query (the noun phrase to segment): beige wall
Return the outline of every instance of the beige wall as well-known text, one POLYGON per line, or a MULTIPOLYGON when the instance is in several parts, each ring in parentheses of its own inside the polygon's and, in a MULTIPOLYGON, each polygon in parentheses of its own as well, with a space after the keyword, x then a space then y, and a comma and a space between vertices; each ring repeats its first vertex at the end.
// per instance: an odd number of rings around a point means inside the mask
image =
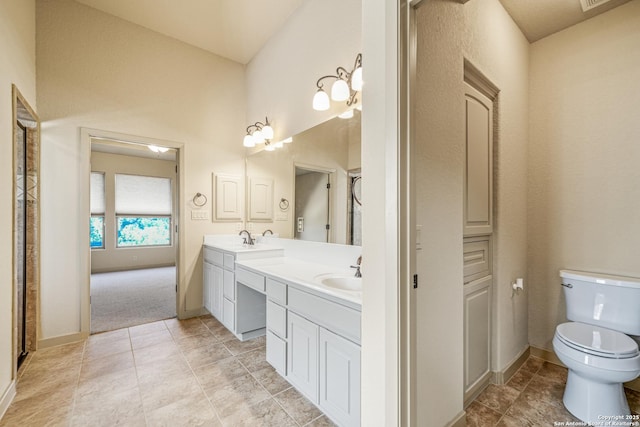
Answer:
MULTIPOLYGON (((91 170, 97 172, 103 172, 105 176, 105 196, 106 200, 104 249, 91 249, 91 272, 93 273, 141 268, 149 268, 162 266, 175 265, 177 253, 176 248, 177 242, 173 241, 171 246, 158 247, 126 248, 116 248, 115 199, 115 174, 124 174, 171 178, 171 189, 175 207, 176 185, 176 161, 171 161, 98 152, 91 152, 91 170)), ((175 224, 175 215, 171 221, 175 224)))
POLYGON ((203 192, 212 200, 212 171, 240 175, 245 173, 241 137, 245 124, 244 66, 69 0, 37 1, 37 75, 39 111, 42 122, 42 220, 42 339, 78 333, 80 329, 80 295, 88 276, 88 242, 82 242, 80 226, 87 208, 79 202, 79 195, 88 194, 88 158, 81 158, 80 126, 183 143, 184 179, 182 186, 185 204, 179 207, 184 216, 182 225, 185 238, 181 243, 185 255, 180 279, 185 286, 179 300, 179 315, 198 313, 202 306, 202 263, 200 254, 203 234, 235 232, 235 224, 190 220, 190 201, 195 193, 203 192))
POLYGON ((417 291, 417 329, 418 425, 445 425, 463 410, 463 322, 462 223, 464 144, 463 59, 467 59, 484 73, 499 89, 499 114, 495 147, 495 233, 492 344, 492 370, 501 371, 527 347, 527 294, 512 297, 510 282, 526 274, 526 197, 529 44, 497 0, 477 0, 464 5, 444 0, 422 2, 417 11, 418 37, 417 87, 411 92, 416 95, 415 137, 416 211, 417 224, 422 226, 422 250, 417 252, 417 269, 421 284, 417 291))
POLYGON ((12 131, 13 127, 12 116, 12 84, 15 84, 32 107, 36 110, 35 51, 35 1, 17 0, 0 1, 0 150, 4 153, 0 157, 0 191, 4 201, 0 206, 0 416, 12 398, 10 391, 14 369, 13 362, 13 282, 13 206, 10 200, 13 190, 13 144, 12 131))
POLYGON ((529 333, 531 345, 550 350, 555 326, 565 320, 565 309, 558 271, 563 268, 610 273, 640 277, 640 167, 640 129, 638 122, 640 107, 640 94, 638 79, 640 67, 640 2, 632 1, 611 11, 532 44, 531 52, 529 176, 528 183, 529 303, 529 333))

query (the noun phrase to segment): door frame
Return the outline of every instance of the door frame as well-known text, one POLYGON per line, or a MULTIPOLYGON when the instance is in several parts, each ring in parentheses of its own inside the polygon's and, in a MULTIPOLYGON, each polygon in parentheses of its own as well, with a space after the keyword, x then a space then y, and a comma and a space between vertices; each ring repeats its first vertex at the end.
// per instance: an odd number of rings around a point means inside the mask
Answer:
POLYGON ((80 185, 82 189, 79 200, 79 204, 84 207, 80 223, 87 225, 80 228, 81 241, 86 249, 84 261, 79 266, 81 276, 85 278, 80 297, 81 306, 80 317, 80 330, 82 338, 86 338, 90 335, 91 327, 90 296, 91 262, 90 231, 88 226, 90 219, 90 203, 91 145, 92 139, 107 139, 119 142, 147 145, 165 146, 176 150, 176 162, 178 170, 176 176, 176 207, 174 215, 174 224, 178 229, 176 241, 176 281, 177 285, 176 302, 176 311, 178 319, 188 317, 186 306, 186 280, 184 276, 186 253, 184 245, 186 234, 181 207, 185 206, 184 169, 184 144, 179 142, 139 136, 88 128, 80 128, 80 156, 84 179, 82 179, 80 185))
MULTIPOLYGON (((26 292, 24 297, 27 302, 25 331, 26 339, 26 348, 27 352, 37 350, 39 325, 40 325, 40 187, 40 145, 41 141, 40 120, 37 114, 18 89, 16 85, 12 85, 12 181, 15 180, 16 163, 15 142, 18 121, 25 128, 27 144, 27 175, 30 171, 35 180, 35 186, 31 194, 34 204, 30 213, 27 205, 27 216, 31 218, 32 229, 27 228, 27 238, 25 244, 32 246, 31 256, 24 260, 28 264, 25 278, 26 284, 26 292), (29 161, 29 152, 32 156, 29 161)), ((16 379, 18 370, 16 353, 17 347, 17 330, 19 319, 17 319, 17 294, 15 286, 16 271, 14 250, 15 246, 15 233, 12 232, 12 356, 12 380, 16 379)), ((15 230, 15 182, 12 184, 12 198, 13 230, 15 230)))

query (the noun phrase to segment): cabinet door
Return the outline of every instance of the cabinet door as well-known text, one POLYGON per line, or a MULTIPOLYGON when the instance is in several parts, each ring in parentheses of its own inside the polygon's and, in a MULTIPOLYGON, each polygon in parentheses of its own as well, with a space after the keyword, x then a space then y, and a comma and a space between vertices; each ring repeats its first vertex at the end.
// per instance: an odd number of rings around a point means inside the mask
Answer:
POLYGON ((232 301, 235 301, 235 276, 234 271, 224 270, 223 274, 224 276, 223 293, 224 297, 232 301))
POLYGON ((222 322, 225 327, 231 331, 235 331, 235 303, 226 298, 223 298, 223 310, 222 322))
POLYGON ((465 184, 464 189, 464 236, 490 234, 493 227, 492 215, 493 205, 493 170, 492 166, 493 150, 493 104, 491 100, 469 85, 465 85, 466 124, 466 163, 464 169, 465 184))
POLYGON ((300 391, 309 399, 314 403, 318 403, 318 343, 319 327, 313 323, 289 311, 288 327, 289 339, 289 344, 287 348, 287 379, 300 391))
POLYGON ((464 286, 464 375, 465 401, 486 384, 490 378, 490 331, 491 287, 492 275, 472 282, 464 286))
POLYGON ((320 327, 319 380, 320 395, 319 400, 319 406, 330 418, 345 426, 360 426, 360 346, 320 327))
POLYGON ((219 320, 222 321, 223 288, 223 269, 218 266, 212 265, 211 296, 211 314, 219 320))
POLYGON ((212 314, 211 296, 212 292, 213 280, 213 265, 207 262, 203 262, 203 305, 208 312, 212 314))

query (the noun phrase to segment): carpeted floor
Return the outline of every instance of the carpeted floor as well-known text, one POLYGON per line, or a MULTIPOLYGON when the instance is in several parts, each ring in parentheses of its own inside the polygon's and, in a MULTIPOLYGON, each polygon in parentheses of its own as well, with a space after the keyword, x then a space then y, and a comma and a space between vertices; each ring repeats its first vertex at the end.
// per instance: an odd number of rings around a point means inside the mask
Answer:
POLYGON ((169 318, 176 317, 176 272, 175 267, 164 267, 160 268, 91 274, 91 333, 95 333, 124 328, 169 318))

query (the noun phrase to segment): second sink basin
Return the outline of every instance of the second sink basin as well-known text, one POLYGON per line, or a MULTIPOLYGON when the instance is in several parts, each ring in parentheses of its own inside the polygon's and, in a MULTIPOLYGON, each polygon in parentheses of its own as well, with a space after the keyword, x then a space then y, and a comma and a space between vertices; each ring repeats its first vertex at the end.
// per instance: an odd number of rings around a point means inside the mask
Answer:
POLYGON ((323 285, 332 288, 339 289, 345 291, 360 292, 362 289, 362 279, 352 276, 348 276, 333 274, 324 274, 316 277, 317 282, 318 281, 323 285))

